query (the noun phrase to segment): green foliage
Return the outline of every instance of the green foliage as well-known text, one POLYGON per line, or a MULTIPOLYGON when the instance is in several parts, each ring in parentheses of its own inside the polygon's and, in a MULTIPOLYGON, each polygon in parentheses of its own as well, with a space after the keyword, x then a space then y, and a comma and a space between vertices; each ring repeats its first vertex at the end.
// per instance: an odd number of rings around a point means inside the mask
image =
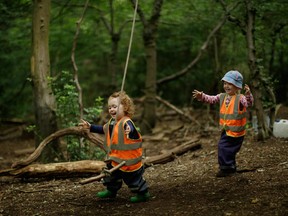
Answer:
MULTIPOLYGON (((58 118, 58 123, 61 128, 65 128, 77 125, 80 116, 79 111, 78 97, 78 93, 74 83, 72 74, 67 71, 63 71, 57 78, 50 78, 50 82, 54 93, 56 98, 57 104, 56 114, 58 118)), ((67 156, 71 161, 89 159, 102 159, 104 153, 98 148, 92 148, 87 141, 76 138, 71 136, 66 136, 67 150, 67 156)), ((85 109, 85 120, 91 120, 100 114, 102 110, 102 104, 103 100, 100 96, 95 101, 94 107, 88 108, 85 109)))
POLYGON ((93 106, 92 107, 84 108, 85 116, 85 118, 86 120, 91 122, 95 120, 95 118, 99 116, 103 110, 103 105, 104 99, 100 96, 96 98, 93 106))
POLYGON ((80 118, 79 117, 78 92, 77 91, 73 79, 72 74, 67 71, 62 71, 62 74, 51 82, 53 91, 55 96, 56 100, 57 107, 56 114, 58 118, 60 127, 70 127, 74 125, 75 125, 75 120, 80 118))
POLYGON ((271 89, 275 89, 275 87, 279 82, 279 81, 272 78, 268 74, 263 71, 260 71, 261 75, 262 83, 261 87, 262 91, 261 99, 263 106, 264 110, 267 109, 267 110, 275 106, 275 104, 272 100, 270 96, 270 94, 268 90, 269 88, 271 89))
MULTIPOLYGON (((0 116, 4 118, 33 116, 33 96, 29 80, 31 49, 32 0, 13 1, 5 0, 0 2, 0 43, 1 47, 0 58, 1 67, 0 72, 0 116)), ((164 1, 157 33, 157 80, 180 71, 193 61, 210 32, 220 20, 224 13, 219 1, 207 0, 196 0, 192 1, 182 0, 175 1, 164 1)), ((245 37, 238 26, 226 20, 225 24, 210 42, 207 49, 194 67, 182 77, 162 86, 157 86, 158 94, 178 106, 184 106, 191 103, 191 91, 195 89, 216 93, 222 89, 220 79, 227 70, 238 69, 244 74, 245 83, 249 84, 250 78, 247 62, 247 49, 245 37)), ((90 98, 105 97, 111 93, 108 88, 112 78, 108 72, 109 68, 108 64, 112 48, 111 36, 106 25, 112 23, 108 0, 90 1, 81 26, 75 52, 75 59, 79 73, 79 81, 83 91, 83 102, 88 107, 95 107, 95 102, 90 98)), ((286 3, 276 0, 252 0, 257 12, 255 33, 256 37, 256 47, 259 57, 264 60, 260 64, 271 78, 279 80, 275 88, 278 103, 287 102, 287 81, 288 54, 287 43, 288 28, 287 24, 288 14, 286 3)), ((49 37, 50 65, 52 77, 61 77, 62 71, 72 71, 71 52, 76 29, 76 23, 82 15, 84 3, 77 0, 64 1, 54 0, 51 6, 51 17, 49 37)), ((143 47, 142 32, 143 26, 137 17, 125 85, 125 90, 131 97, 142 97, 145 91, 146 66, 145 51, 143 47)), ((131 31, 131 20, 134 11, 130 1, 113 0, 114 20, 113 30, 117 33, 122 25, 116 63, 117 71, 115 80, 120 90, 131 31)), ((58 91, 66 91, 66 95, 59 95, 58 109, 63 109, 63 113, 58 113, 62 125, 76 125, 71 119, 75 120, 79 118, 76 90, 73 81, 67 82, 67 86, 63 84, 58 91)), ((153 0, 139 1, 139 5, 143 11, 148 22, 152 12, 153 0)), ((231 12, 232 17, 245 21, 245 8, 242 0, 237 8, 231 12)), ((226 5, 235 4, 237 0, 225 0, 226 5)), ((86 110, 85 114, 95 112, 86 110)))
POLYGON ((38 133, 36 125, 32 124, 34 125, 29 125, 25 128, 29 134, 30 132, 35 133, 33 134, 41 139, 43 138, 39 136, 39 131, 38 133))
POLYGON ((1 49, 0 56, 0 61, 1 65, 0 70, 0 118, 11 118, 15 117, 22 118, 26 118, 33 112, 32 93, 31 89, 29 86, 28 78, 30 69, 29 61, 31 42, 31 30, 30 13, 31 1, 6 1, 0 1, 0 45, 1 49))

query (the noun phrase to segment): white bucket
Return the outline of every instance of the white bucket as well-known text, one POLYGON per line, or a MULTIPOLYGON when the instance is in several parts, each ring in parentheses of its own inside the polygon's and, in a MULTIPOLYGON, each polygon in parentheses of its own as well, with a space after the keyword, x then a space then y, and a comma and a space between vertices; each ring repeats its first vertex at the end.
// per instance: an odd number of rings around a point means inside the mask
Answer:
POLYGON ((283 138, 287 138, 288 136, 288 120, 286 119, 280 119, 279 121, 275 121, 273 127, 273 135, 276 137, 283 138))

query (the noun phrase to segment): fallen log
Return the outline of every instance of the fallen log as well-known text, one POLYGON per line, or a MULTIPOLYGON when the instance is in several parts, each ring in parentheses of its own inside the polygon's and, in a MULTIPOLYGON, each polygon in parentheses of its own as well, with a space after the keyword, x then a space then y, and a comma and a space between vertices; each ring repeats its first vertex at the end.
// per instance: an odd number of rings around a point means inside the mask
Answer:
POLYGON ((99 174, 106 165, 105 162, 101 161, 87 160, 82 160, 84 161, 68 162, 57 163, 41 164, 31 164, 31 165, 14 170, 9 170, 9 172, 5 175, 9 174, 11 176, 25 178, 31 177, 29 178, 36 177, 38 178, 43 177, 69 177, 81 176, 89 174, 99 174))
MULTIPOLYGON (((99 174, 105 166, 105 162, 101 161, 87 160, 72 162, 55 163, 45 164, 30 164, 38 158, 42 151, 45 146, 54 139, 58 138, 65 135, 74 135, 83 136, 103 149, 103 141, 101 137, 97 136, 97 134, 93 134, 86 130, 79 127, 73 127, 71 128, 63 129, 54 133, 42 141, 38 148, 25 160, 17 162, 13 164, 11 169, 0 170, 0 176, 28 177, 62 177, 83 176, 89 174, 99 174)), ((145 168, 155 164, 163 164, 174 160, 178 156, 183 154, 189 151, 193 151, 201 148, 201 144, 199 143, 199 139, 194 139, 187 142, 172 149, 166 150, 159 155, 151 156, 146 157, 143 161, 145 168)))

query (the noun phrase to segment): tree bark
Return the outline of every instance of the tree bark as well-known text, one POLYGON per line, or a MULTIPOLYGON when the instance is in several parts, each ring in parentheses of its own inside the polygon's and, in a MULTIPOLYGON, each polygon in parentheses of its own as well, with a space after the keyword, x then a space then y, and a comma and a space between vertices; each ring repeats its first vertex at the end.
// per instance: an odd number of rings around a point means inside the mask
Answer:
MULTIPOLYGON (((144 111, 142 121, 140 124, 141 130, 143 134, 150 133, 154 127, 156 123, 156 98, 155 100, 156 95, 157 67, 157 60, 156 41, 156 37, 160 15, 163 3, 163 0, 154 0, 153 9, 152 14, 149 20, 146 20, 145 16, 139 5, 137 12, 143 25, 143 40, 146 57, 146 73, 145 90, 144 111)), ((135 6, 135 0, 131 0, 131 3, 135 6)))
POLYGON ((117 81, 116 83, 117 78, 116 76, 117 66, 117 62, 118 46, 120 39, 120 32, 118 33, 115 32, 114 13, 113 3, 114 1, 113 0, 109 0, 110 16, 110 25, 108 28, 108 21, 107 23, 104 17, 106 16, 101 16, 101 18, 104 23, 106 27, 109 32, 112 44, 111 49, 111 51, 109 55, 108 64, 108 73, 111 80, 109 85, 109 89, 112 91, 116 91, 117 87, 117 81))
POLYGON ((258 65, 257 66, 257 61, 255 45, 255 27, 256 9, 254 8, 251 0, 245 0, 247 18, 246 23, 246 40, 248 51, 248 64, 250 71, 252 75, 252 84, 251 88, 255 101, 254 105, 255 107, 258 123, 258 131, 257 138, 258 140, 262 140, 268 137, 269 137, 269 128, 267 124, 265 124, 265 113, 263 107, 263 105, 261 99, 262 96, 261 91, 261 80, 260 69, 258 65))
POLYGON ((96 174, 100 173, 105 166, 105 162, 101 161, 89 160, 82 160, 84 161, 68 162, 57 163, 41 164, 34 164, 18 169, 9 172, 9 174, 16 177, 27 178, 38 177, 36 178, 43 177, 66 177, 66 178, 70 176, 70 177, 81 176, 91 174, 96 174))
POLYGON ((108 67, 107 74, 109 78, 109 83, 107 91, 107 97, 111 94, 108 92, 112 92, 117 90, 117 70, 118 72, 117 60, 119 43, 121 38, 121 35, 123 31, 129 22, 133 21, 131 19, 127 20, 121 24, 117 31, 116 29, 114 16, 115 14, 114 6, 113 5, 115 1, 113 0, 109 0, 109 9, 110 20, 107 19, 107 14, 100 10, 98 7, 92 6, 95 9, 100 13, 100 18, 110 36, 111 42, 111 50, 109 54, 108 63, 108 67))
POLYGON ((77 41, 80 31, 81 24, 84 18, 84 16, 88 6, 89 0, 86 0, 85 6, 84 7, 83 12, 80 18, 76 23, 76 31, 74 36, 72 50, 71 55, 71 59, 74 71, 74 81, 77 89, 78 95, 79 116, 79 120, 82 119, 83 119, 83 111, 84 109, 82 97, 82 89, 79 82, 78 69, 75 59, 75 54, 77 43, 77 41))
MULTIPOLYGON (((49 32, 50 12, 50 8, 51 0, 33 0, 33 29, 32 40, 33 44, 31 62, 31 72, 33 88, 34 98, 35 117, 36 123, 36 148, 41 140, 57 130, 56 114, 55 112, 56 104, 54 96, 51 87, 49 83, 50 69, 49 42, 49 32)), ((57 142, 55 142, 47 148, 43 153, 41 159, 44 161, 51 161, 57 157, 55 153, 58 151, 59 147, 57 142)))
POLYGON ((156 45, 155 41, 149 41, 151 42, 146 41, 145 44, 146 61, 147 65, 146 70, 145 93, 143 120, 140 124, 141 126, 141 131, 145 134, 150 133, 154 127, 156 123, 156 98, 155 100, 156 94, 156 72, 157 74, 156 65, 156 54, 156 45))

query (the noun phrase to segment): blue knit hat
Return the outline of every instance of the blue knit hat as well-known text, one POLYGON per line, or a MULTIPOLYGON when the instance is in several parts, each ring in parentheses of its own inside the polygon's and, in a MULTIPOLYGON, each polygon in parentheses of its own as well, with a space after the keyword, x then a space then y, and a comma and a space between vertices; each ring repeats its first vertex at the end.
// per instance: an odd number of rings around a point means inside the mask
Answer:
POLYGON ((222 81, 224 81, 234 85, 235 86, 240 89, 242 89, 243 77, 240 72, 236 71, 231 71, 233 70, 229 71, 228 71, 221 80, 222 81))

